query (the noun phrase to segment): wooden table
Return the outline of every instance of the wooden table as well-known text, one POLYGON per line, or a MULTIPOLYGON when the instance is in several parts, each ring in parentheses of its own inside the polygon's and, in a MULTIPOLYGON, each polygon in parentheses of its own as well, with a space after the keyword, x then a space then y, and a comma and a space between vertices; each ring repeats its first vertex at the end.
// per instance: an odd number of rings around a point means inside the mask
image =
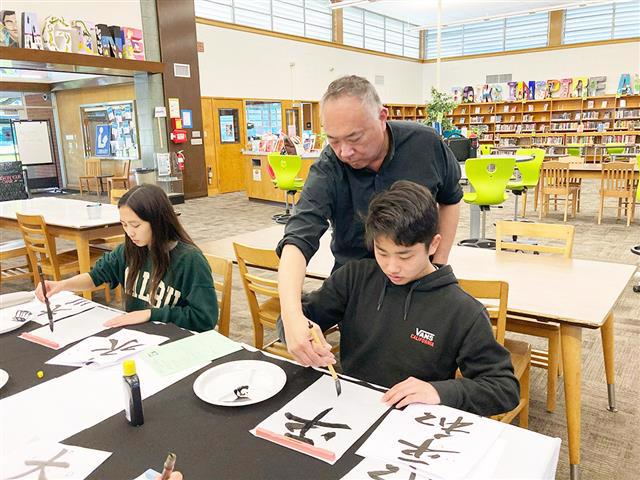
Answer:
MULTIPOLYGON (((454 246, 450 255, 449 262, 458 278, 502 280, 509 283, 508 308, 510 312, 537 316, 560 323, 570 466, 572 479, 577 478, 580 459, 581 421, 581 366, 582 328, 600 329, 602 339, 610 410, 615 412, 614 343, 614 322, 613 307, 636 270, 636 266, 605 262, 530 255, 454 246)), ((235 260, 232 242, 242 243, 259 248, 274 248, 282 237, 284 226, 275 226, 265 229, 199 245, 204 252, 235 260)), ((307 277, 323 279, 329 275, 333 266, 333 257, 329 248, 330 236, 327 232, 321 239, 320 248, 307 267, 307 277)))
MULTIPOLYGON (((88 273, 91 267, 90 261, 89 240, 123 234, 123 230, 120 221, 117 206, 108 204, 102 204, 100 210, 100 217, 93 219, 89 219, 86 206, 93 203, 57 197, 39 197, 26 200, 14 200, 0 203, 0 227, 18 229, 15 213, 20 213, 32 215, 42 215, 51 234, 75 242, 78 255, 80 273, 88 273)), ((84 292, 85 298, 91 299, 91 291, 84 292)))

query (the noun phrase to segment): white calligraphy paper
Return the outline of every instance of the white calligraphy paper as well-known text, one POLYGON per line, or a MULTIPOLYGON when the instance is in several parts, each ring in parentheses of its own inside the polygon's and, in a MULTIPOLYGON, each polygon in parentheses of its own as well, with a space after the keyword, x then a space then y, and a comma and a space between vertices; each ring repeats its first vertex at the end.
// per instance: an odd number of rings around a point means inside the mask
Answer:
POLYGON ((150 346, 157 346, 170 338, 127 329, 122 329, 107 337, 90 337, 75 345, 45 363, 50 364, 72 366, 82 366, 101 367, 113 364, 150 346))
POLYGON ((324 375, 283 407, 263 421, 251 432, 255 435, 322 460, 333 465, 367 429, 380 418, 388 408, 381 400, 383 394, 372 389, 341 379, 342 392, 340 396, 336 395, 334 380, 329 375, 324 375))
POLYGON ((22 333, 19 337, 39 344, 57 350, 65 346, 95 334, 108 328, 104 326, 105 322, 121 314, 121 312, 102 306, 94 306, 93 308, 79 314, 64 319, 55 323, 54 332, 51 332, 48 325, 43 326, 39 328, 29 332, 22 333))
POLYGON ((414 404, 409 406, 404 411, 394 410, 388 415, 356 453, 361 456, 374 458, 418 472, 424 475, 452 479, 467 478, 472 469, 487 453, 505 428, 504 424, 445 406, 437 405, 414 404))
MULTIPOLYGON (((86 311, 100 304, 98 304, 78 296, 70 292, 65 291, 56 294, 49 298, 49 302, 54 322, 86 311)), ((42 325, 48 325, 48 317, 45 304, 36 299, 34 299, 28 302, 16 305, 0 310, 0 321, 13 320, 17 320, 22 322, 29 321, 34 321, 42 325)))
POLYGON ((24 450, 16 451, 6 456, 0 470, 0 478, 4 480, 15 479, 26 480, 59 479, 82 480, 88 476, 111 455, 111 452, 97 450, 74 446, 70 446, 58 443, 31 443, 24 446, 24 450))

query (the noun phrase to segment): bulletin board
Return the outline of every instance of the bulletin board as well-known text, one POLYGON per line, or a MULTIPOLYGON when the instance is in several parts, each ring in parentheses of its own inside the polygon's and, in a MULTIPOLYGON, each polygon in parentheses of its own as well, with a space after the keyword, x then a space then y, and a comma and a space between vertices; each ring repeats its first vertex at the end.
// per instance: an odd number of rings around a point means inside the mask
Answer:
POLYGON ((18 120, 12 122, 15 134, 14 136, 19 159, 23 165, 41 165, 54 163, 53 146, 50 124, 48 120, 18 120))

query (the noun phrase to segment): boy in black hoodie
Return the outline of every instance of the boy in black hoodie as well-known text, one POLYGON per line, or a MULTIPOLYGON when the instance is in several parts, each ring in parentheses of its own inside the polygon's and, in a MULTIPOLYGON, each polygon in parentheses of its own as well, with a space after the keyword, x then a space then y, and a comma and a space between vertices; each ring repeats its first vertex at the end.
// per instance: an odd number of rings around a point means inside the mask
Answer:
MULTIPOLYGON (((519 384, 513 373, 509 352, 496 342, 485 307, 460 288, 450 266, 435 267, 430 260, 440 241, 437 206, 430 192, 420 185, 406 181, 397 181, 391 188, 372 198, 365 224, 367 245, 374 250, 375 258, 350 262, 332 274, 318 290, 304 296, 302 303, 305 316, 323 331, 339 323, 341 334, 340 348, 343 373, 389 388, 382 400, 399 408, 411 403, 441 404, 487 416, 510 411, 519 403, 519 384), (463 378, 455 379, 456 368, 461 370, 463 378)), ((330 363, 336 363, 324 341, 323 352, 317 352, 330 363)))

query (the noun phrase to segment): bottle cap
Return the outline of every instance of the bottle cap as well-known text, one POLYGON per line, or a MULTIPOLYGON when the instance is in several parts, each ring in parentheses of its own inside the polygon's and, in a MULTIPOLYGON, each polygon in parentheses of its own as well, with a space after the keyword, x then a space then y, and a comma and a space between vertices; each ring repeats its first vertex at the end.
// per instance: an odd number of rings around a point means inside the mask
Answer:
POLYGON ((136 374, 136 367, 135 362, 133 359, 123 360, 123 375, 126 376, 131 376, 136 374))

